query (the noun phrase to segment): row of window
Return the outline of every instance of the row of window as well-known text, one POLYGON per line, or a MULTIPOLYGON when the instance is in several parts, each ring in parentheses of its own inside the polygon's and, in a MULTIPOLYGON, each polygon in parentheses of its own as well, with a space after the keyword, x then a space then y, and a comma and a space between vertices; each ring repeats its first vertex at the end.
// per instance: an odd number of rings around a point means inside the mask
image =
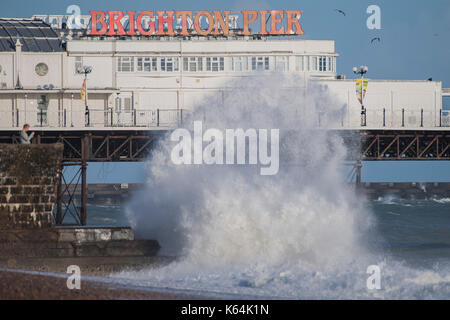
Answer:
POLYGON ((296 56, 296 71, 318 71, 322 72, 331 71, 336 71, 335 66, 335 58, 328 56, 296 56))
MULTIPOLYGON (((176 72, 180 71, 180 61, 179 57, 118 57, 117 72, 176 72)), ((230 70, 235 72, 258 71, 267 71, 272 70, 284 72, 290 70, 289 65, 289 56, 276 56, 272 59, 268 56, 235 56, 230 58, 230 70)), ((229 57, 214 57, 195 56, 191 57, 182 57, 182 70, 190 72, 200 72, 204 71, 217 72, 225 71, 225 60, 229 57)), ((306 72, 335 72, 335 57, 325 56, 295 56, 295 70, 306 72)))

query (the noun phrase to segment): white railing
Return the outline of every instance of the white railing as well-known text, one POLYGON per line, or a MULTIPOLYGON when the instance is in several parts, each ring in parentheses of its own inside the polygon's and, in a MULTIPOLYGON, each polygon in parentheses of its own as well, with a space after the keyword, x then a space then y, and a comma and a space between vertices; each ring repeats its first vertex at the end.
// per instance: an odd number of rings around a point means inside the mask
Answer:
MULTIPOLYGON (((188 111, 181 109, 154 109, 132 110, 126 111, 110 108, 106 110, 98 109, 90 109, 88 113, 84 111, 71 111, 67 110, 42 112, 36 111, 0 111, 0 128, 21 128, 26 122, 32 127, 57 128, 121 128, 131 127, 154 128, 168 128, 182 125, 188 111)), ((419 128, 450 127, 450 110, 439 110, 436 116, 434 112, 421 109, 402 109, 392 111, 386 108, 375 109, 366 109, 365 120, 367 128, 419 128)), ((324 128, 329 127, 356 128, 361 127, 361 115, 360 110, 351 110, 349 114, 343 110, 331 113, 323 112, 317 112, 317 125, 324 128)))
POLYGON ((120 127, 175 127, 182 124, 186 111, 181 109, 163 109, 125 110, 116 110, 110 108, 106 110, 100 109, 91 109, 87 112, 78 110, 72 111, 66 109, 59 111, 32 111, 28 110, 0 111, 0 128, 21 128, 26 122, 32 127, 59 128, 99 128, 103 127, 107 128, 120 127))
POLYGON ((439 110, 437 113, 418 108, 403 108, 392 111, 387 108, 368 108, 363 115, 360 110, 353 109, 348 112, 317 112, 317 125, 320 127, 327 127, 356 128, 360 127, 385 129, 383 128, 393 128, 397 129, 401 128, 410 129, 433 128, 440 127, 450 127, 450 110, 439 110))
POLYGON ((366 109, 366 123, 367 127, 385 127, 398 128, 402 127, 409 128, 435 127, 441 125, 435 121, 434 112, 421 109, 410 109, 404 108, 392 111, 386 107, 381 109, 366 109))

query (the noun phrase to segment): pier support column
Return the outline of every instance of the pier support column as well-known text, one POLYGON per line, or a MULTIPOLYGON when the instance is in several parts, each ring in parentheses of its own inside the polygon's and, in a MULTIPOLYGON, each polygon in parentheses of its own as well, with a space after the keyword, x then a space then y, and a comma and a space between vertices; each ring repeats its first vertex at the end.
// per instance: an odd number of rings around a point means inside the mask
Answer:
POLYGON ((356 166, 356 185, 359 186, 361 185, 361 176, 362 168, 362 164, 361 160, 358 160, 358 161, 355 166, 356 166))
POLYGON ((81 167, 82 180, 81 197, 81 215, 80 219, 81 225, 85 226, 87 221, 87 181, 86 183, 87 175, 87 163, 83 160, 81 167))
POLYGON ((62 224, 62 199, 63 195, 62 188, 62 173, 63 175, 62 169, 62 165, 58 173, 59 177, 58 175, 57 194, 57 201, 56 205, 57 205, 56 219, 56 224, 58 225, 62 224))
POLYGON ((89 140, 87 135, 85 135, 82 140, 82 152, 81 175, 81 184, 82 182, 81 191, 81 210, 80 215, 81 215, 80 219, 81 225, 85 226, 87 223, 87 160, 88 144, 89 140))

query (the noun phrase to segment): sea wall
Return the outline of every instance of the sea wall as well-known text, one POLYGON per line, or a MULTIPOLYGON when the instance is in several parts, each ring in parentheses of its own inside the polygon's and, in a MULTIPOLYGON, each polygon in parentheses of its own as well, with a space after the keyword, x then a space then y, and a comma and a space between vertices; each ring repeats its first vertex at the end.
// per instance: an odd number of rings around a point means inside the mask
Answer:
MULTIPOLYGON (((364 182, 359 187, 360 191, 367 195, 368 199, 375 200, 381 197, 390 196, 406 199, 435 199, 450 198, 450 182, 429 182, 425 183, 413 182, 404 182, 400 183, 386 182, 378 182, 374 183, 364 182)), ((120 205, 132 199, 132 196, 144 188, 145 186, 141 184, 89 184, 87 187, 88 192, 87 197, 88 204, 97 205, 120 205)), ((63 186, 75 194, 75 200, 78 204, 80 197, 80 188, 76 189, 75 185, 63 186)))
POLYGON ((370 200, 375 200, 381 197, 391 196, 397 198, 412 200, 437 199, 450 198, 450 183, 440 183, 436 182, 426 183, 417 183, 415 182, 403 183, 382 182, 384 183, 364 183, 361 185, 361 189, 367 196, 370 200))
POLYGON ((46 229, 54 227, 54 221, 52 213, 56 198, 56 189, 59 178, 59 169, 61 165, 63 154, 63 144, 31 144, 27 145, 9 144, 0 144, 0 230, 46 229))

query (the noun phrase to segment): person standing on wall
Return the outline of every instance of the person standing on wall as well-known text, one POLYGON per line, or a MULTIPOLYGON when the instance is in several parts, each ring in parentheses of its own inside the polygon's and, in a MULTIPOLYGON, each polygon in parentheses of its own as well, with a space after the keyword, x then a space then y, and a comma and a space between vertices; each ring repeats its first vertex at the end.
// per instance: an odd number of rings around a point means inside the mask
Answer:
POLYGON ((28 124, 24 124, 23 128, 20 135, 20 143, 23 144, 29 144, 31 143, 31 139, 33 138, 35 133, 33 131, 29 136, 28 134, 29 128, 30 130, 30 125, 28 124))

